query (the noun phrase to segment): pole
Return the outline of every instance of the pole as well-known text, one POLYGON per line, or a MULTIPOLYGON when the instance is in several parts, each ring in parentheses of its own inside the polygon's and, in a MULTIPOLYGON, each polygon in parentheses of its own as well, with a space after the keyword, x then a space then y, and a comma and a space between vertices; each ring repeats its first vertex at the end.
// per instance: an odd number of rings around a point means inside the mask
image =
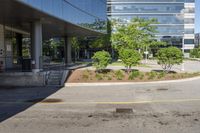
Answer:
POLYGON ((147 47, 146 45, 145 57, 145 62, 147 65, 147 47))
POLYGON ((182 49, 183 57, 183 61, 181 70, 184 71, 185 70, 184 61, 184 33, 183 31, 182 44, 182 49))

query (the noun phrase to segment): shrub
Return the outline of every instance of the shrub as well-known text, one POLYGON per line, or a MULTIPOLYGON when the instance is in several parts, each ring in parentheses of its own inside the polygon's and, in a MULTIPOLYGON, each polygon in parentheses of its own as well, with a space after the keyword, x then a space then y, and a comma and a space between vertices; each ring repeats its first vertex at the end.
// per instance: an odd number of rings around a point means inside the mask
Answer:
POLYGON ((190 51, 190 57, 193 58, 200 58, 200 47, 196 48, 194 48, 194 49, 190 51))
POLYGON ((97 72, 95 76, 97 80, 102 80, 103 78, 104 77, 100 74, 98 73, 97 72))
POLYGON ((169 72, 171 70, 172 66, 176 64, 178 65, 182 63, 183 61, 183 55, 181 50, 175 47, 169 47, 167 48, 163 48, 159 50, 157 54, 158 64, 160 64, 165 72, 169 72))
POLYGON ((108 76, 107 78, 108 80, 112 80, 112 77, 108 76))
POLYGON ((145 76, 142 72, 140 75, 140 80, 144 79, 144 75, 145 76))
POLYGON ((152 79, 156 78, 157 74, 157 72, 151 71, 152 72, 148 73, 148 79, 152 79))
POLYGON ((97 71, 102 71, 102 69, 105 69, 111 61, 111 57, 109 53, 105 51, 98 51, 100 52, 96 52, 92 58, 93 60, 93 66, 95 67, 97 71))
POLYGON ((139 76, 140 74, 140 72, 138 71, 133 71, 129 74, 129 78, 127 79, 132 80, 133 80, 139 76))
POLYGON ((83 73, 82 78, 86 80, 89 79, 89 74, 90 76, 89 70, 84 70, 83 73))
POLYGON ((115 72, 115 77, 116 75, 117 80, 122 80, 124 78, 124 74, 122 70, 119 70, 115 72))
POLYGON ((159 79, 165 77, 166 73, 164 72, 160 72, 158 75, 158 77, 159 79))
POLYGON ((138 51, 130 49, 121 49, 119 52, 119 56, 123 63, 127 69, 128 74, 131 70, 131 67, 133 66, 137 66, 135 65, 139 64, 140 60, 141 60, 141 56, 138 51))

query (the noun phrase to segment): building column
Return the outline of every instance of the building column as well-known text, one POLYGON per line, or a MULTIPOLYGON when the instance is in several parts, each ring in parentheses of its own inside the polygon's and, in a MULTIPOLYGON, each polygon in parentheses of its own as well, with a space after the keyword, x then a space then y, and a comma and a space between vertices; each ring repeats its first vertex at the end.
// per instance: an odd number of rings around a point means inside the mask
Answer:
POLYGON ((32 46, 31 44, 32 49, 31 47, 32 60, 33 72, 38 72, 42 70, 42 23, 39 21, 35 22, 33 22, 32 25, 31 40, 32 46))
POLYGON ((21 64, 23 54, 22 56, 22 43, 23 35, 18 33, 16 33, 16 40, 17 52, 18 62, 16 63, 21 64))
POLYGON ((71 50, 71 38, 67 37, 64 38, 65 42, 64 47, 64 52, 65 64, 69 65, 70 64, 72 63, 72 57, 71 53, 72 55, 71 50))
POLYGON ((0 25, 0 72, 5 70, 5 43, 4 30, 4 26, 2 25, 0 25))

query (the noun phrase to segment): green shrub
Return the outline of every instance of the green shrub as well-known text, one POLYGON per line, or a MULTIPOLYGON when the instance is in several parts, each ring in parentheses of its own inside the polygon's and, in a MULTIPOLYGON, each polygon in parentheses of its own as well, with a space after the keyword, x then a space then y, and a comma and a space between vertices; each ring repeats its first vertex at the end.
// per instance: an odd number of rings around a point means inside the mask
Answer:
POLYGON ((122 80, 124 77, 124 72, 121 70, 119 70, 115 72, 115 77, 116 75, 117 80, 122 80))
POLYGON ((158 75, 158 77, 159 79, 165 77, 166 73, 164 72, 160 72, 158 75))
POLYGON ((138 71, 133 71, 129 74, 129 78, 127 79, 132 80, 133 80, 139 76, 140 74, 140 72, 138 71))
POLYGON ((157 72, 151 71, 152 72, 148 73, 148 79, 152 79, 156 78, 157 74, 157 72))
POLYGON ((200 47, 196 48, 194 48, 194 49, 190 51, 190 57, 193 58, 200 58, 200 47))
POLYGON ((158 64, 160 64, 161 65, 165 72, 169 72, 171 70, 172 66, 176 64, 178 65, 182 63, 183 61, 183 55, 181 50, 175 47, 170 47, 166 48, 163 48, 159 50, 157 54, 158 64))
POLYGON ((103 78, 104 77, 100 74, 98 73, 97 72, 95 76, 97 80, 102 80, 103 78))
POLYGON ((139 64, 140 60, 141 60, 141 56, 138 51, 130 49, 121 49, 119 52, 119 56, 123 63, 127 69, 128 74, 131 70, 131 67, 133 66, 137 66, 135 65, 139 64))
POLYGON ((105 51, 98 51, 100 52, 96 52, 92 58, 93 60, 93 66, 95 67, 97 71, 102 71, 102 69, 105 69, 111 61, 111 57, 109 53, 105 51))
POLYGON ((144 76, 146 76, 142 73, 141 72, 139 79, 140 77, 140 80, 144 79, 144 76))
POLYGON ((108 76, 107 78, 108 80, 112 80, 112 77, 108 76))

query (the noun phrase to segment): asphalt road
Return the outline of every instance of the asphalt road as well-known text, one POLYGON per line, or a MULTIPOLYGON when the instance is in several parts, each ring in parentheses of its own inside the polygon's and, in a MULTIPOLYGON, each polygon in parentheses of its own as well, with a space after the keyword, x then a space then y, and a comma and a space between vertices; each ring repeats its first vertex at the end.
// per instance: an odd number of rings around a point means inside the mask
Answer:
POLYGON ((200 133, 200 80, 193 80, 195 81, 181 82, 177 83, 136 85, 101 86, 89 87, 72 87, 58 88, 54 87, 34 88, 9 88, 1 87, 0 92, 0 133, 200 133), (116 108, 127 109, 131 109, 133 113, 116 113, 116 108), (42 102, 38 102, 43 98, 51 99, 42 102))

